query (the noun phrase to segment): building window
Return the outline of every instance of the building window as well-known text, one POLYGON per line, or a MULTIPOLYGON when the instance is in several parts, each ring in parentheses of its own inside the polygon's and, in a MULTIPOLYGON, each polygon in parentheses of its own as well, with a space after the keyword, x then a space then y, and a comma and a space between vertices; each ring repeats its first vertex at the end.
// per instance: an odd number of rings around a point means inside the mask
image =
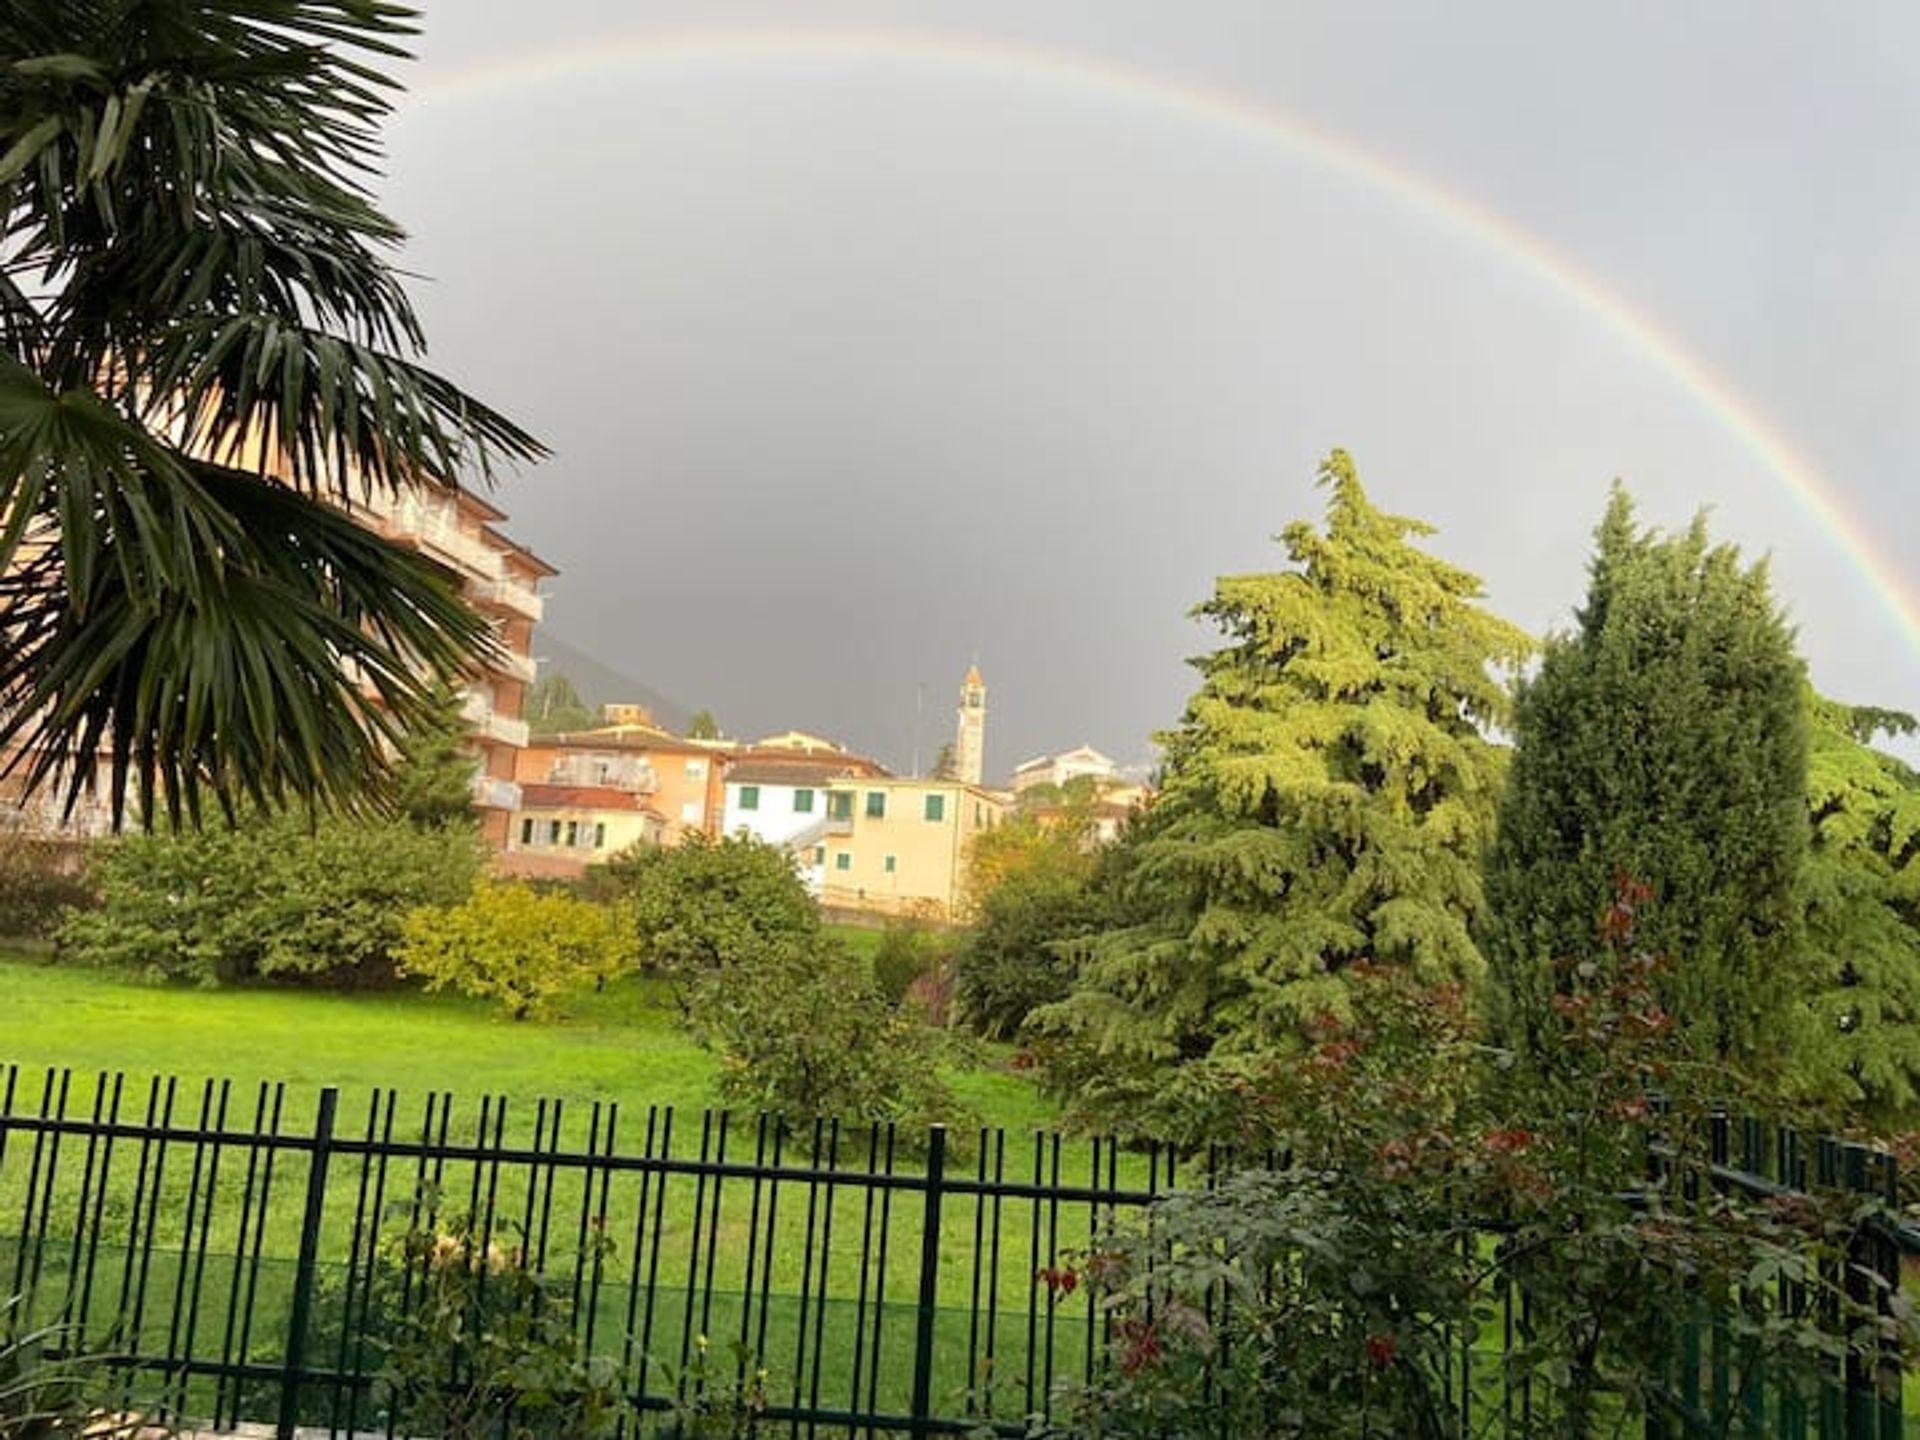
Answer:
POLYGON ((561 822, 557 820, 549 820, 546 826, 547 835, 546 844, 551 845, 559 845, 561 835, 561 822))
POLYGON ((757 811, 759 807, 760 791, 758 785, 744 785, 740 787, 739 798, 739 808, 743 811, 757 811))
POLYGON ((886 792, 866 792, 865 813, 868 818, 880 819, 885 817, 886 809, 886 792))
POLYGON ((890 874, 896 873, 897 867, 897 856, 889 854, 884 857, 883 866, 885 873, 890 874))
POLYGON ((534 822, 530 817, 522 820, 520 833, 522 845, 533 845, 534 822))
POLYGON ((606 840, 606 825, 602 822, 596 822, 594 828, 593 848, 604 849, 606 840))
POLYGON ((944 807, 945 795, 935 793, 926 795, 924 802, 924 816, 927 821, 940 822, 944 820, 944 807))
POLYGON ((976 827, 980 827, 984 825, 984 814, 982 805, 977 801, 974 807, 975 819, 974 823, 976 827))
POLYGON ((566 821, 565 842, 568 847, 578 847, 579 822, 575 820, 566 821))
POLYGON ((843 851, 835 854, 835 869, 842 872, 849 871, 851 867, 852 857, 850 852, 843 851))
POLYGON ((684 763, 685 775, 690 779, 704 779, 707 769, 707 762, 703 759, 695 759, 689 758, 684 763))
POLYGON ((829 792, 828 801, 828 814, 830 819, 843 821, 852 819, 854 795, 850 792, 829 792))
POLYGON ((813 853, 813 864, 816 866, 824 866, 827 852, 825 846, 815 846, 813 853))
POLYGON ((812 813, 814 809, 815 792, 809 788, 799 788, 794 791, 793 800, 793 812, 798 813, 812 813))

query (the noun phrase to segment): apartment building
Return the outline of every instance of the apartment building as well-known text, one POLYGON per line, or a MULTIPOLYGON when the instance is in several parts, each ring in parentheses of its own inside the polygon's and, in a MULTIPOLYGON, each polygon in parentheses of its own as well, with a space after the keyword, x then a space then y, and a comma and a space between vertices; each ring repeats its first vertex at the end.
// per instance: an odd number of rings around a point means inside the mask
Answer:
POLYGON ((789 850, 810 893, 821 895, 825 878, 821 847, 828 830, 828 796, 834 786, 866 778, 887 778, 887 771, 876 763, 812 736, 810 746, 782 743, 787 737, 775 737, 729 757, 725 780, 725 804, 720 831, 726 835, 746 835, 789 850))
POLYGON ((499 529, 506 515, 472 492, 439 489, 399 495, 374 494, 354 512, 381 535, 445 565, 459 575, 465 596, 491 623, 497 650, 465 678, 462 712, 476 759, 474 796, 484 838, 497 853, 508 849, 512 817, 520 808, 518 756, 531 738, 522 713, 533 678, 532 635, 545 610, 539 587, 556 569, 499 529))
POLYGON ((885 914, 923 914, 939 920, 959 919, 965 908, 968 854, 973 838, 1003 821, 1011 806, 1003 795, 963 781, 870 776, 835 782, 826 794, 827 810, 820 837, 805 861, 821 869, 820 900, 829 907, 885 914))
POLYGON ((647 724, 620 724, 583 732, 534 739, 516 753, 514 779, 518 793, 501 859, 502 868, 516 874, 571 876, 633 844, 675 844, 690 832, 718 835, 724 807, 724 779, 728 757, 647 724))

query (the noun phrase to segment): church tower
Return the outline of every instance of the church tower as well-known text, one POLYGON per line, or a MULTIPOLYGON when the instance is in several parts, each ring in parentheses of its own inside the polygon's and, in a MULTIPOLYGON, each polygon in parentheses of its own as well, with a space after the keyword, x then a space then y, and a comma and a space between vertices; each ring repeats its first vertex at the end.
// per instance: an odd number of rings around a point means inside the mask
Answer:
POLYGON ((969 668, 962 685, 955 750, 955 777, 963 782, 978 785, 982 783, 984 756, 984 736, 986 717, 986 688, 976 664, 969 668))

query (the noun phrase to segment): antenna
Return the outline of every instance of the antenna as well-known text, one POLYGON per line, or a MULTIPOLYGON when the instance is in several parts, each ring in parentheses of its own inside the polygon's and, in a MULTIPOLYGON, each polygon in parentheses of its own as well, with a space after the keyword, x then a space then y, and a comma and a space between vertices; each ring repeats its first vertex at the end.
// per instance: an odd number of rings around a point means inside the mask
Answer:
POLYGON ((912 751, 912 776, 917 779, 921 777, 921 734, 924 709, 925 682, 916 682, 916 699, 912 751))

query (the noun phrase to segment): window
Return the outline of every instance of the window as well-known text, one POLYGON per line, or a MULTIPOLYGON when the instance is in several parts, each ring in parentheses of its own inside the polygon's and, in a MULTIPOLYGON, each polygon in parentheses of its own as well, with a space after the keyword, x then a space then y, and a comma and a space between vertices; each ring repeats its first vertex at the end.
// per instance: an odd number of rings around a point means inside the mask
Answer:
POLYGON ((897 856, 889 854, 884 857, 883 867, 886 874, 896 874, 897 866, 897 856))
POLYGON ((522 819, 520 836, 522 845, 529 845, 533 844, 534 821, 530 818, 522 819))
POLYGON ((809 788, 799 788, 794 791, 793 798, 793 812, 798 813, 812 813, 814 809, 815 792, 809 788))
POLYGON ((829 792, 828 801, 828 813, 830 820, 851 820, 854 797, 851 792, 829 792))
POLYGON ((739 808, 743 811, 757 811, 759 807, 760 787, 756 785, 744 785, 740 787, 739 798, 739 808))
POLYGON ((974 822, 976 827, 980 827, 984 825, 984 814, 982 805, 976 801, 974 808, 974 822))
POLYGON ((813 853, 813 864, 816 866, 824 866, 827 852, 825 846, 815 846, 813 853))
POLYGON ((606 825, 602 822, 595 822, 594 830, 593 848, 600 849, 605 848, 606 836, 606 825))
POLYGON ((945 795, 935 793, 926 795, 924 801, 924 818, 931 822, 940 822, 944 820, 944 807, 945 795))
POLYGON ((577 820, 566 821, 565 842, 568 847, 574 847, 578 846, 579 824, 577 820))
POLYGON ((852 857, 850 852, 843 851, 836 854, 834 858, 836 871, 848 872, 851 868, 852 857))
POLYGON ((546 844, 551 845, 559 845, 561 836, 561 822, 557 820, 549 820, 546 825, 546 844))
POLYGON ((703 779, 707 771, 707 762, 703 759, 689 758, 684 763, 685 775, 690 779, 703 779))
POLYGON ((868 818, 884 818, 886 810, 886 792, 866 792, 865 813, 868 818))

